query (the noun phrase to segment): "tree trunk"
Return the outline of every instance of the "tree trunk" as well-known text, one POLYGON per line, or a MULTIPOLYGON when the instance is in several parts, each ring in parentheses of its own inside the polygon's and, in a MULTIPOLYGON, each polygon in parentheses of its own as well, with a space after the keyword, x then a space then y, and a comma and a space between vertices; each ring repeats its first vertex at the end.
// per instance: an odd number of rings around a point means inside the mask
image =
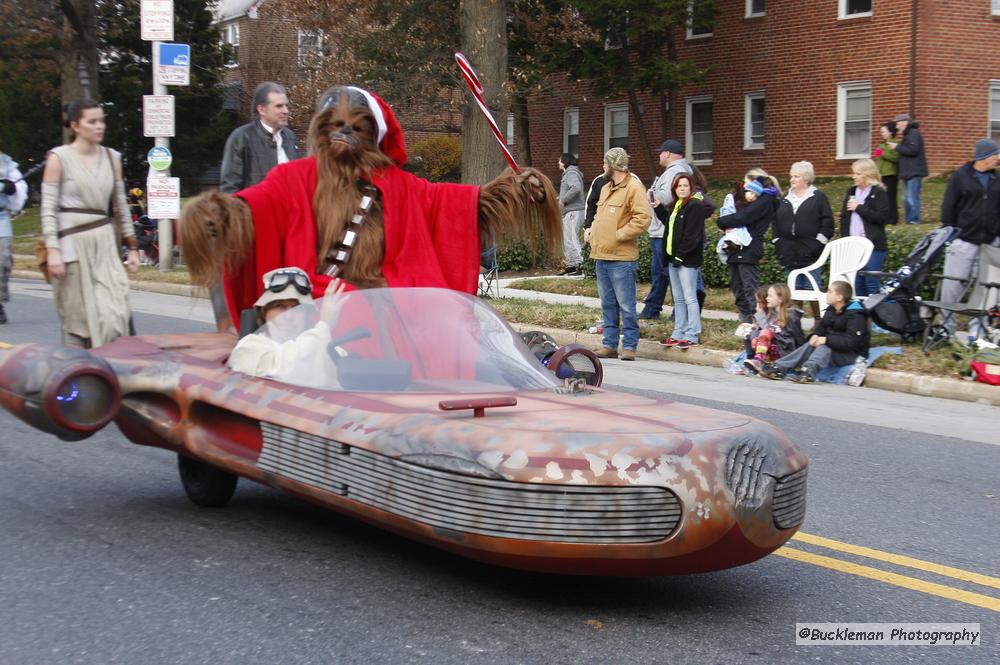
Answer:
POLYGON ((98 61, 95 32, 96 28, 94 0, 60 0, 60 7, 64 16, 61 85, 61 95, 64 105, 72 101, 87 98, 100 101, 98 81, 98 61))
MULTIPOLYGON (((506 34, 507 0, 461 0, 461 48, 475 69, 484 88, 483 95, 487 106, 491 109, 503 135, 506 129, 507 107, 505 88, 507 69, 507 38, 506 34)), ((496 177, 505 166, 505 160, 487 122, 481 115, 476 102, 468 94, 463 116, 463 146, 462 181, 471 184, 484 184, 496 177)))
POLYGON ((654 161, 653 154, 646 134, 644 115, 639 113, 639 106, 636 93, 631 90, 628 93, 628 100, 631 114, 635 119, 637 129, 639 134, 640 150, 646 164, 648 172, 651 177, 656 175, 656 161, 654 161))
POLYGON ((528 113, 528 97, 526 92, 518 92, 513 95, 512 107, 515 123, 515 143, 516 151, 515 155, 519 165, 524 166, 532 166, 532 161, 530 141, 530 119, 528 113))

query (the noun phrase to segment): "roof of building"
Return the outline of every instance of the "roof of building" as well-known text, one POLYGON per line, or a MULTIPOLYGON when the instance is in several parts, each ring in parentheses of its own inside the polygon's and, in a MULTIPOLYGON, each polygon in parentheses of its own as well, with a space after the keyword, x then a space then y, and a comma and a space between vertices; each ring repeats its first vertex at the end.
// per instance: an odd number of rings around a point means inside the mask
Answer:
POLYGON ((256 10, 266 0, 220 0, 213 11, 216 22, 223 22, 245 16, 254 14, 256 10))

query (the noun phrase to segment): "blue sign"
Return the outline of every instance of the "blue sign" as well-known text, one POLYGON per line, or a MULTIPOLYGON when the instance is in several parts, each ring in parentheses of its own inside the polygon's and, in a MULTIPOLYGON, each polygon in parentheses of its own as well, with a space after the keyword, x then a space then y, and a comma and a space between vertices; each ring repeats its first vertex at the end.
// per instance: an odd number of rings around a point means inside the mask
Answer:
POLYGON ((189 85, 191 56, 190 45, 186 44, 164 43, 159 43, 159 67, 158 76, 160 85, 189 85))

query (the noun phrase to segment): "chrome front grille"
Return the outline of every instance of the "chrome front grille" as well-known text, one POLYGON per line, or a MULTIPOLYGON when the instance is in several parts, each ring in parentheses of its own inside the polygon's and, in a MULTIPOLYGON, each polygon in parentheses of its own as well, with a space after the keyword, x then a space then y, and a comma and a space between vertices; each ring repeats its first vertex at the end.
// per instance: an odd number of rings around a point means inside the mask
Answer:
POLYGON ((782 529, 792 528, 801 524, 804 519, 806 504, 806 486, 808 467, 805 467, 799 471, 777 480, 774 487, 772 508, 774 522, 777 528, 782 529))
POLYGON ((263 448, 257 463, 262 470, 345 496, 360 503, 449 532, 471 533, 504 538, 579 543, 638 543, 660 541, 671 534, 680 520, 681 508, 678 498, 666 488, 642 486, 628 487, 602 487, 514 482, 472 477, 419 466, 268 423, 262 423, 263 448))

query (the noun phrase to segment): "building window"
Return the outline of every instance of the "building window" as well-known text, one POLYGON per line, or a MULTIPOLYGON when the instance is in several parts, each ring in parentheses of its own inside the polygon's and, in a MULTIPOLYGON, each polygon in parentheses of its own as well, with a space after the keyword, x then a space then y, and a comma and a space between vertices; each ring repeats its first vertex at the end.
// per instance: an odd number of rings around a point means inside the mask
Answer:
POLYGON ((626 104, 615 104, 606 106, 605 111, 605 152, 613 147, 619 147, 628 150, 628 108, 626 104))
POLYGON ((745 94, 745 116, 744 149, 763 149, 765 141, 765 94, 761 92, 745 94))
POLYGON ((866 157, 870 156, 871 134, 871 116, 872 94, 870 82, 853 82, 838 85, 837 159, 846 159, 866 157))
POLYGON ((991 13, 995 16, 1000 16, 1000 0, 992 0, 992 9, 991 13))
POLYGON ((579 157, 579 109, 566 109, 564 113, 563 148, 563 152, 579 157))
POLYGON ((713 122, 712 118, 713 102, 711 97, 699 97, 686 99, 686 133, 687 157, 694 163, 700 165, 711 165, 713 156, 713 122))
POLYGON ((225 59, 225 66, 230 67, 234 67, 238 65, 238 49, 240 42, 240 27, 238 22, 231 22, 223 27, 221 38, 225 59))
POLYGON ((871 16, 872 10, 873 0, 839 0, 839 18, 841 19, 871 16))
POLYGON ((1000 81, 994 81, 990 83, 989 126, 989 132, 990 136, 993 140, 1000 141, 1000 81))
POLYGON ((301 28, 298 32, 298 64, 302 67, 311 68, 318 67, 321 63, 324 57, 324 34, 322 30, 303 30, 301 28))
POLYGON ((766 3, 765 0, 746 0, 746 11, 745 15, 747 18, 765 16, 765 7, 766 3))
POLYGON ((508 148, 513 152, 515 145, 515 118, 513 113, 509 113, 507 117, 506 130, 506 141, 508 148))
POLYGON ((688 39, 695 39, 711 37, 713 33, 714 23, 714 10, 712 4, 702 0, 690 0, 688 7, 688 23, 686 35, 688 39))

